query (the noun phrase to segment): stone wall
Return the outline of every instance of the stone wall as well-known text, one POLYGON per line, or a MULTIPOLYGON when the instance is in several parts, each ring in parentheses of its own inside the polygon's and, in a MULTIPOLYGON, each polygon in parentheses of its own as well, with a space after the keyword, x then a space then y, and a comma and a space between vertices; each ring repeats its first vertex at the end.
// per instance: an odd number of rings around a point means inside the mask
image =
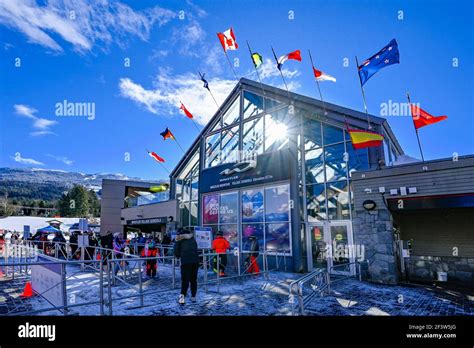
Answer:
POLYGON ((365 256, 361 266, 363 279, 375 282, 389 284, 396 284, 398 280, 398 274, 394 249, 393 227, 391 214, 385 208, 372 211, 359 210, 355 212, 353 220, 353 232, 355 245, 364 245, 365 256))
POLYGON ((456 257, 416 256, 412 255, 408 261, 408 271, 410 280, 420 280, 429 281, 438 280, 437 272, 447 272, 448 280, 461 281, 474 285, 474 258, 460 257, 456 257))

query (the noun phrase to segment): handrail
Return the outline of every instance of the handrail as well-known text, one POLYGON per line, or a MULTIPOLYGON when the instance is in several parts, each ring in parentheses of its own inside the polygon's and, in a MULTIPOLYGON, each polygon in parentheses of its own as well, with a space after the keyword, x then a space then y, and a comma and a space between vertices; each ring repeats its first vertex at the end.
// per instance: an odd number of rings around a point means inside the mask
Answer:
POLYGON ((342 279, 346 279, 354 276, 351 271, 347 276, 335 280, 331 280, 331 271, 336 268, 349 266, 352 269, 351 265, 356 265, 358 273, 359 281, 361 281, 361 267, 360 262, 356 261, 333 266, 328 268, 315 270, 293 281, 289 285, 289 294, 292 311, 292 315, 295 315, 296 308, 295 296, 297 296, 297 302, 300 315, 304 315, 304 307, 317 295, 323 296, 325 291, 326 292, 331 295, 331 284, 342 279), (305 297, 303 294, 303 286, 309 281, 316 281, 318 283, 312 287, 312 292, 305 297), (296 286, 296 292, 294 291, 296 286))

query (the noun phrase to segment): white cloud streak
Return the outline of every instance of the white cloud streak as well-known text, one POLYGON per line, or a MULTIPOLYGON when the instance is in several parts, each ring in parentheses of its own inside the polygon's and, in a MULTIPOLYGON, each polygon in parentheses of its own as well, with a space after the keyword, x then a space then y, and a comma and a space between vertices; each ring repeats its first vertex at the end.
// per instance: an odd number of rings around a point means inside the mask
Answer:
POLYGON ((36 109, 30 106, 22 104, 15 104, 14 109, 17 114, 21 116, 26 117, 32 120, 32 127, 36 130, 32 132, 31 131, 30 135, 35 136, 39 136, 51 134, 57 135, 48 129, 58 122, 38 117, 34 115, 37 111, 36 109))
POLYGON ((34 0, 13 1, 9 0, 0 0, 0 23, 19 31, 25 35, 30 42, 38 44, 57 52, 64 51, 56 37, 59 37, 73 46, 76 51, 83 52, 90 51, 97 43, 101 42, 107 46, 114 42, 124 48, 127 36, 134 36, 144 41, 148 40, 152 27, 156 25, 161 26, 176 17, 176 13, 158 6, 140 11, 135 11, 124 3, 101 0, 92 2, 85 0, 48 0, 42 7, 34 0))
POLYGON ((42 166, 45 164, 41 162, 33 159, 31 158, 23 158, 19 152, 18 152, 13 156, 11 157, 14 161, 22 164, 31 165, 38 165, 42 166))
POLYGON ((59 162, 61 162, 69 166, 70 165, 71 165, 75 162, 64 156, 57 156, 50 154, 46 154, 46 156, 54 159, 59 162))

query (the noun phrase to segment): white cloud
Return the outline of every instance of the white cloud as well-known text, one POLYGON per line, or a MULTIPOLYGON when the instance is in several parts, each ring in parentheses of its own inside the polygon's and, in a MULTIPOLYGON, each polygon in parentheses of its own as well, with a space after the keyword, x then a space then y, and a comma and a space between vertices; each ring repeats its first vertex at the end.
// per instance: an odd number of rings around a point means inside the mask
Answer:
MULTIPOLYGON (((275 61, 271 59, 267 58, 259 68, 259 73, 262 80, 273 77, 279 77, 281 78, 280 72, 278 69, 275 61)), ((300 72, 297 70, 290 70, 286 68, 282 68, 282 73, 285 78, 291 79, 300 75, 300 72)))
POLYGON ((45 164, 41 162, 30 158, 23 158, 19 152, 15 153, 15 156, 10 157, 15 161, 22 164, 33 165, 39 165, 41 166, 45 164))
POLYGON ((52 134, 56 134, 51 131, 50 132, 49 128, 54 125, 58 122, 38 117, 34 115, 37 111, 36 109, 30 106, 21 104, 15 104, 14 106, 15 112, 19 115, 27 117, 33 121, 32 126, 36 131, 29 133, 33 136, 38 136, 52 134))
POLYGON ((67 156, 57 156, 49 154, 46 154, 47 157, 50 157, 56 160, 57 161, 61 162, 67 165, 72 165, 74 162, 66 157, 67 156))
POLYGON ((51 135, 57 135, 57 134, 51 131, 33 131, 35 132, 30 132, 29 135, 37 137, 35 136, 51 135))
MULTIPOLYGON (((164 114, 173 115, 181 112, 179 109, 179 101, 181 100, 195 118, 196 122, 204 126, 217 111, 217 107, 209 93, 203 86, 202 82, 196 74, 187 73, 182 75, 170 76, 167 72, 161 71, 155 81, 152 89, 147 89, 128 78, 121 78, 119 84, 120 92, 123 97, 128 98, 143 106, 149 111, 155 114, 164 114)), ((216 78, 208 80, 211 91, 219 104, 221 104, 235 86, 235 81, 216 78)))
POLYGON ((101 42, 108 45, 114 42, 123 47, 127 36, 135 36, 145 41, 149 38, 150 32, 154 25, 162 26, 177 16, 175 12, 157 6, 140 11, 135 11, 128 6, 119 2, 111 2, 104 0, 91 2, 86 0, 52 0, 46 1, 44 6, 40 6, 35 0, 12 1, 8 0, 0 0, 0 23, 22 32, 27 37, 29 41, 59 52, 63 49, 56 39, 57 35, 70 44, 78 51, 82 52, 91 50, 95 43, 101 42))

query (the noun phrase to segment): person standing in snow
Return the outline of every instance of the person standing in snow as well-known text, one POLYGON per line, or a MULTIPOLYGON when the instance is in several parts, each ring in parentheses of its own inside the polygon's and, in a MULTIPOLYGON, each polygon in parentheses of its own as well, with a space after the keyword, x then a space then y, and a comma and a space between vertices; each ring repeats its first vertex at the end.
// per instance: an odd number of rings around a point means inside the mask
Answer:
POLYGON ((230 250, 230 243, 223 236, 223 231, 218 231, 215 238, 212 243, 212 248, 219 255, 214 258, 214 270, 216 273, 219 272, 219 276, 226 276, 225 270, 227 263, 227 257, 226 253, 229 248, 230 250), (219 265, 217 265, 218 261, 217 260, 219 257, 219 265))
POLYGON ((174 246, 174 256, 180 259, 181 263, 181 292, 178 301, 181 304, 185 305, 185 299, 189 285, 191 288, 191 301, 195 302, 197 293, 197 277, 199 265, 199 259, 197 243, 192 232, 181 227, 177 232, 176 240, 174 246))

